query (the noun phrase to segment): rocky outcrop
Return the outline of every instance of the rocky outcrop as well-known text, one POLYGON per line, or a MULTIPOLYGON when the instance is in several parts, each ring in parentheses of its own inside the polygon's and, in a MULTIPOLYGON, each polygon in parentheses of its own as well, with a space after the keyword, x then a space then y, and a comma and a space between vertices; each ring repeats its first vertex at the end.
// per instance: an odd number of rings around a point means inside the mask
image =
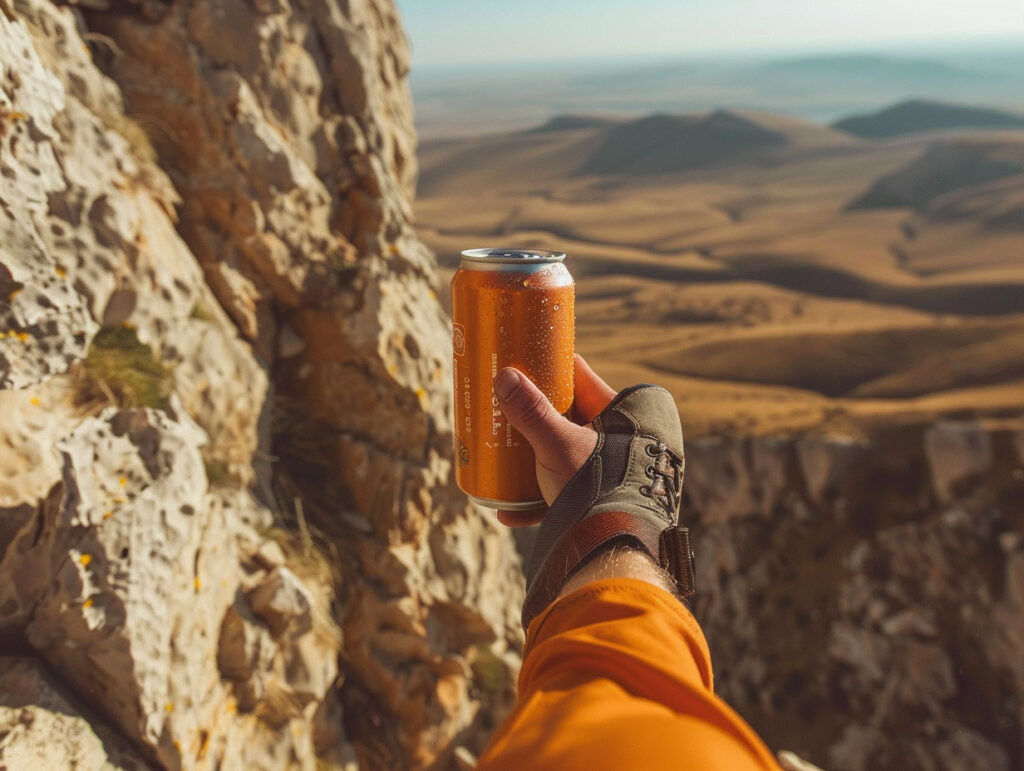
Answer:
POLYGON ((84 736, 79 757, 18 727, 19 756, 125 767, 103 737, 112 734, 139 763, 166 768, 401 768, 445 765, 460 745, 475 751, 510 700, 518 649, 519 564, 508 535, 480 510, 470 509, 450 482, 449 337, 436 292, 434 262, 408 225, 416 169, 404 39, 391 2, 91 2, 63 8, 41 0, 0 0, 0 447, 0 643, 35 667, 44 662, 67 709, 19 679, 18 697, 38 730, 65 725, 84 736))
POLYGON ((102 722, 76 701, 42 668, 38 661, 30 658, 4 657, 0 659, 0 736, 0 760, 7 768, 76 769, 116 769, 120 771, 141 771, 150 767, 124 739, 103 726, 102 722))
POLYGON ((1019 768, 1024 758, 1023 667, 1018 645, 1024 634, 1024 444, 1024 423, 988 424, 948 421, 932 426, 892 427, 858 440, 822 437, 759 439, 698 439, 687 444, 687 507, 697 532, 698 586, 695 611, 707 634, 715 662, 717 690, 755 726, 771 746, 789 748, 830 771, 856 771, 913 768, 943 770, 1019 768))
MULTIPOLYGON (((682 518, 693 530, 698 576, 692 608, 710 642, 717 692, 757 729, 770 747, 779 748, 783 768, 837 771, 893 771, 910 767, 938 771, 1019 769, 1024 758, 1024 668, 1019 652, 1024 623, 1024 417, 1000 421, 946 420, 935 424, 876 427, 858 436, 704 437, 687 440, 687 471, 682 518)), ((519 531, 518 547, 527 556, 536 532, 519 531)))

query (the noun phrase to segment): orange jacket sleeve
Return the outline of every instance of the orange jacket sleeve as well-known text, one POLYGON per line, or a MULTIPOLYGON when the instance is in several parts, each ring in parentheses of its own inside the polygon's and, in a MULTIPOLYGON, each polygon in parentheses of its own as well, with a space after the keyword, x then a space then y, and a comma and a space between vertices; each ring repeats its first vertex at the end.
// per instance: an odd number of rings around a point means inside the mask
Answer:
POLYGON ((497 731, 477 764, 478 771, 545 769, 611 769, 674 770, 779 771, 774 758, 752 729, 713 692, 711 663, 706 641, 695 619, 681 603, 665 591, 641 580, 618 579, 593 582, 552 604, 530 624, 516 708, 497 731))

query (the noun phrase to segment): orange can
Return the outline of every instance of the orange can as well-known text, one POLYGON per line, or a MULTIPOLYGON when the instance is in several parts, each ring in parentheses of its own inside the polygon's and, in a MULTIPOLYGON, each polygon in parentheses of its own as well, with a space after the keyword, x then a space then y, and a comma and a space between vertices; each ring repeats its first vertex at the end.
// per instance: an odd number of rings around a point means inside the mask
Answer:
POLYGON ((516 510, 534 508, 545 504, 536 480, 534 454, 528 442, 505 420, 492 387, 493 378, 502 367, 514 366, 528 376, 563 415, 570 409, 574 395, 574 282, 564 263, 565 253, 517 248, 488 248, 463 251, 460 267, 452 279, 453 351, 456 483, 473 501, 490 508, 516 510))

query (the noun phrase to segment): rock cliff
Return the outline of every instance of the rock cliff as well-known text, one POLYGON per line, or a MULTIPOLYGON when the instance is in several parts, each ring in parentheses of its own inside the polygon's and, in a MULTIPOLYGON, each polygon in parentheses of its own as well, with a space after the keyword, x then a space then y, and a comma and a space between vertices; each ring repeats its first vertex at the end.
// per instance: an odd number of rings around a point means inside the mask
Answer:
POLYGON ((912 768, 934 771, 1010 771, 1024 763, 1024 660, 1019 653, 1024 631, 1024 424, 1018 419, 988 425, 954 420, 929 426, 889 426, 857 439, 818 438, 700 439, 688 444, 687 507, 697 529, 698 593, 694 609, 708 637, 715 665, 717 690, 759 730, 770 746, 790 748, 822 767, 836 771, 878 771, 912 768))
POLYGON ((0 706, 0 720, 18 728, 0 746, 3 761, 34 757, 40 764, 178 768, 419 767, 447 764, 458 744, 476 748, 508 699, 517 664, 519 568, 509 537, 455 491, 449 480, 449 339, 431 256, 408 226, 416 170, 404 37, 391 2, 84 2, 68 7, 38 0, 1 0, 0 7, 0 517, 0 670, 13 695, 0 706), (44 733, 63 725, 89 740, 47 743, 44 733))

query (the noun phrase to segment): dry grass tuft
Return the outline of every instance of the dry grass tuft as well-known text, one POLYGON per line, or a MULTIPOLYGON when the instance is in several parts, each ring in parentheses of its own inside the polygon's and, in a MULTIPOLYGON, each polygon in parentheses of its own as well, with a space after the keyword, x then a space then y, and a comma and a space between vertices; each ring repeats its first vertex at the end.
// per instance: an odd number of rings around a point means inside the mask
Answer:
POLYGON ((263 722, 277 729, 281 729, 291 720, 302 714, 302 703, 286 685, 280 682, 274 677, 270 677, 265 684, 266 690, 264 695, 257 705, 256 714, 263 722))
POLYGON ((95 337, 86 358, 75 368, 74 402, 76 406, 90 412, 99 410, 110 405, 126 408, 133 407, 146 407, 166 410, 172 382, 172 371, 153 356, 152 349, 139 340, 134 329, 123 327, 112 327, 100 331, 95 337))
POLYGON ((208 483, 210 487, 221 487, 230 485, 236 482, 227 463, 220 460, 216 460, 204 459, 204 465, 208 483))
POLYGON ((314 593, 314 601, 311 610, 312 630, 316 640, 323 647, 337 649, 341 647, 341 619, 336 617, 334 600, 336 593, 343 585, 340 560, 336 547, 326 536, 314 528, 313 537, 291 530, 275 527, 264 533, 266 537, 277 542, 285 553, 285 564, 314 593))

